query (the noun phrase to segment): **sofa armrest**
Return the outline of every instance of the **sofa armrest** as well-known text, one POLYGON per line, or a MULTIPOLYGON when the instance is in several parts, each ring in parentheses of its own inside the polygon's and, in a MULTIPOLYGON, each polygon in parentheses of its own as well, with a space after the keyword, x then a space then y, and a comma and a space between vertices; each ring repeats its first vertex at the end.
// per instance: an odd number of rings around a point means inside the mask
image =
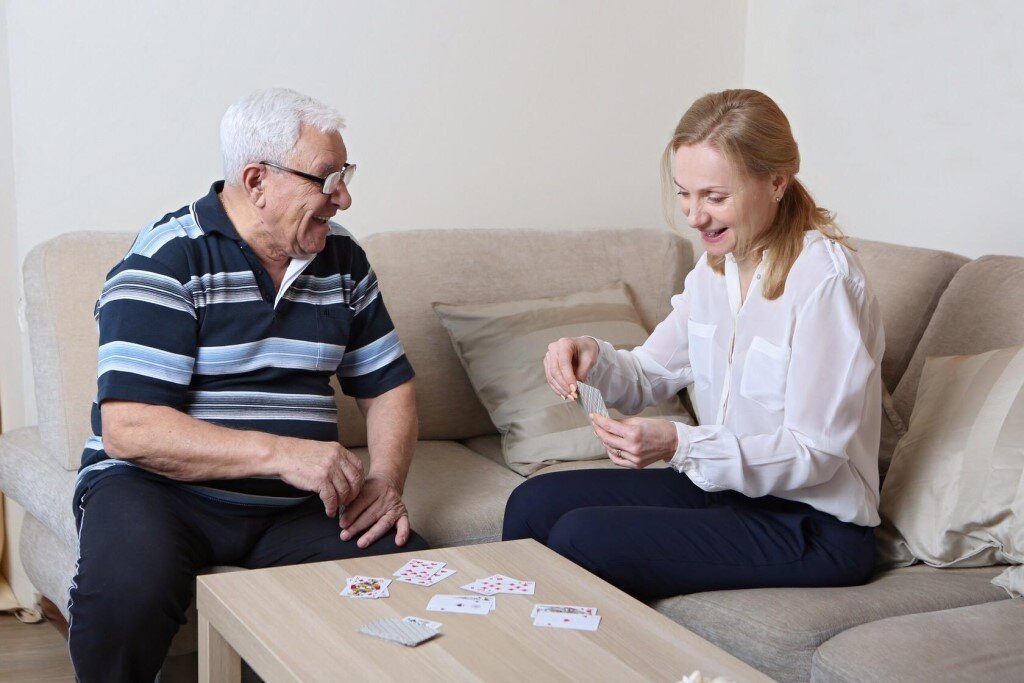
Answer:
POLYGON ((25 509, 71 547, 77 547, 77 538, 72 511, 72 499, 76 474, 56 464, 56 460, 42 444, 38 427, 33 426, 18 429, 0 434, 0 490, 25 509))

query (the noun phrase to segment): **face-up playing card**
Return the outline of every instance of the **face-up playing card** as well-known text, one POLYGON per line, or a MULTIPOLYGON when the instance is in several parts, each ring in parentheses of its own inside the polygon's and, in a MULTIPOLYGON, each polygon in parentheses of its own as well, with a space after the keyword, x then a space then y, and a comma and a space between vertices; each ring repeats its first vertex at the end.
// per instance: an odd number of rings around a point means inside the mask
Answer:
POLYGON ((346 588, 342 590, 340 594, 347 597, 367 599, 373 599, 390 597, 387 588, 392 579, 361 576, 356 576, 348 578, 346 588))
POLYGON ((438 631, 442 627, 442 623, 428 620, 413 616, 405 616, 403 621, 428 627, 438 631))
POLYGON ((491 609, 491 602, 481 596, 453 595, 434 595, 425 608, 429 611, 436 611, 482 615, 487 614, 491 609))
POLYGON ((440 569, 432 575, 422 578, 418 576, 400 576, 396 578, 397 581, 421 586, 431 586, 455 574, 457 570, 451 569, 445 567, 440 569))
POLYGON ((509 594, 532 595, 535 589, 535 582, 518 580, 504 575, 493 575, 484 579, 480 579, 464 586, 462 588, 482 595, 509 594))
POLYGON ((416 559, 411 559, 392 575, 399 579, 414 578, 426 579, 434 575, 445 566, 444 562, 416 559))
POLYGON ((531 618, 536 618, 539 612, 545 611, 549 612, 565 614, 579 614, 591 616, 597 614, 597 608, 591 607, 567 605, 543 604, 535 604, 531 612, 531 618))
POLYGON ((401 619, 390 618, 370 622, 357 630, 362 633, 408 646, 415 646, 438 635, 437 630, 421 624, 411 623, 401 619))
POLYGON ((590 423, 590 413, 596 413, 609 418, 609 414, 602 395, 596 388, 583 382, 577 382, 577 401, 582 408, 590 423))
POLYGON ((539 611, 534 620, 534 625, 541 627, 567 629, 577 630, 596 631, 601 619, 600 615, 571 614, 567 613, 546 611, 539 611))

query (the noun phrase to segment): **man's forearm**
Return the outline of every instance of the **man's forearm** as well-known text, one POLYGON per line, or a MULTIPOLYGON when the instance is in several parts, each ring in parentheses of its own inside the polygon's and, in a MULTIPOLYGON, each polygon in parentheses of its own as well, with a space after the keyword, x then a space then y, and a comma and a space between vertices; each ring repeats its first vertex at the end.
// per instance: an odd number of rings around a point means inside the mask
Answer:
POLYGON ((277 475, 274 455, 281 437, 261 432, 230 429, 199 420, 170 407, 109 400, 101 406, 104 448, 109 456, 132 462, 146 469, 177 480, 195 481, 277 475))
POLYGON ((392 480, 402 492, 410 466, 418 431, 418 423, 414 385, 411 380, 373 399, 359 399, 358 405, 366 417, 370 467, 369 476, 383 476, 392 480))

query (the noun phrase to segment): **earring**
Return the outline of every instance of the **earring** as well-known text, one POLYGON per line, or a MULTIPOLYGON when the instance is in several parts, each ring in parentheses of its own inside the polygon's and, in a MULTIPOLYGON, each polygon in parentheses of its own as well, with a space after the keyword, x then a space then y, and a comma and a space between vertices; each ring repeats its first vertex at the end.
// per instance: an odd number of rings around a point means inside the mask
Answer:
POLYGON ((775 197, 775 203, 780 203, 782 198, 781 196, 779 196, 775 197))

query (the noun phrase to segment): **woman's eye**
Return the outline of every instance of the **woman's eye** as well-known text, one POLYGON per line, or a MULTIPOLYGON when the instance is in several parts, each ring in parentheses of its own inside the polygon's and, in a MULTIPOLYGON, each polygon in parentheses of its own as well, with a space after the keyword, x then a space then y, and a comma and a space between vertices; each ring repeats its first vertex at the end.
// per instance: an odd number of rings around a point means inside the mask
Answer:
POLYGON ((689 194, 683 191, 677 191, 677 195, 684 198, 688 198, 689 194))
POLYGON ((710 203, 716 204, 720 204, 725 200, 725 196, 708 196, 707 199, 710 203))

